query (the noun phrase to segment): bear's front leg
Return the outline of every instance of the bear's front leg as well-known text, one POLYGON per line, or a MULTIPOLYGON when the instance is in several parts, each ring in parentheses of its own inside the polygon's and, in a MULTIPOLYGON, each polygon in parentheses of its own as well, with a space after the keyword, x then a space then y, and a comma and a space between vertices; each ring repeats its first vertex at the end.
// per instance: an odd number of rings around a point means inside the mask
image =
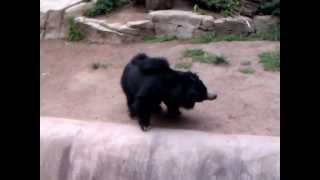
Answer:
POLYGON ((141 131, 146 131, 150 129, 150 121, 152 109, 151 107, 152 107, 148 102, 146 98, 144 97, 139 97, 135 103, 135 105, 137 112, 138 120, 140 127, 143 130, 141 131))
POLYGON ((173 103, 165 103, 167 107, 168 113, 167 111, 167 116, 170 118, 175 118, 180 116, 181 114, 180 109, 179 111, 179 106, 173 103))

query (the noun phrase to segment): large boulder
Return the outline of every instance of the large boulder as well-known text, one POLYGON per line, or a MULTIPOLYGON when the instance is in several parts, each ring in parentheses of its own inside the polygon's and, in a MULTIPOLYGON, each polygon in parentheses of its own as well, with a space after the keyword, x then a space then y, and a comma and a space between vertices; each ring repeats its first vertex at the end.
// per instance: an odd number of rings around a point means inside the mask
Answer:
POLYGON ((273 28, 279 24, 280 23, 280 19, 274 16, 264 15, 266 16, 256 16, 253 18, 253 22, 255 27, 256 32, 259 33, 269 32, 273 30, 273 28))
POLYGON ((242 16, 237 16, 235 17, 231 17, 221 18, 214 21, 214 30, 216 33, 217 34, 239 34, 248 35, 254 32, 255 31, 252 20, 250 18, 242 16))
POLYGON ((46 117, 40 117, 40 180, 47 180, 167 180, 174 180, 178 179, 189 180, 207 180, 211 179, 228 180, 235 179, 240 180, 257 179, 280 180, 280 137, 253 136, 247 135, 219 135, 189 130, 179 130, 163 128, 154 128, 147 132, 142 132, 138 126, 88 121, 81 121, 66 119, 58 119, 46 117))
POLYGON ((83 17, 78 17, 74 20, 78 23, 81 31, 85 34, 85 40, 86 40, 92 43, 109 43, 113 44, 128 43, 139 41, 141 41, 145 36, 150 35, 150 36, 154 35, 154 30, 152 22, 148 20, 134 21, 130 21, 126 23, 107 23, 106 21, 83 17))
POLYGON ((154 11, 150 13, 149 13, 151 17, 152 22, 155 24, 155 31, 157 35, 165 35, 163 34, 175 35, 179 38, 191 38, 196 29, 198 29, 202 23, 202 20, 205 16, 194 13, 193 12, 177 10, 163 10, 159 11, 154 11))
POLYGON ((254 32, 254 27, 250 18, 242 16, 231 17, 215 19, 212 16, 202 15, 189 11, 173 10, 162 10, 158 11, 154 11, 149 13, 152 21, 155 26, 155 31, 157 35, 162 35, 166 34, 175 35, 179 38, 186 39, 202 33, 213 32, 217 34, 227 34, 231 33, 238 34, 244 34, 246 35, 254 32))

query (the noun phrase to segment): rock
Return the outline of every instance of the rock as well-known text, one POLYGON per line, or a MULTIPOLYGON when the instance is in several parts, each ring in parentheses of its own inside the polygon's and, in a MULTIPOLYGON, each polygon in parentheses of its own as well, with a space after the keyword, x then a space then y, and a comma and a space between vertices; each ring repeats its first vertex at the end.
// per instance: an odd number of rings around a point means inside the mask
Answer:
POLYGON ((247 35, 254 32, 255 31, 254 28, 253 23, 251 19, 243 16, 238 16, 234 17, 220 18, 214 21, 214 29, 215 33, 220 34, 240 34, 247 35))
POLYGON ((40 12, 40 29, 44 29, 45 28, 45 24, 46 20, 47 17, 45 13, 40 12))
POLYGON ((109 43, 114 44, 125 43, 129 43, 138 41, 142 40, 144 36, 146 36, 148 32, 143 29, 133 28, 138 26, 139 27, 138 23, 146 25, 144 23, 132 21, 125 24, 117 23, 107 23, 105 22, 106 21, 89 18, 83 17, 79 17, 75 19, 77 23, 78 22, 81 30, 85 35, 86 36, 86 40, 92 43, 109 43))
POLYGON ((142 20, 138 21, 130 21, 126 23, 127 25, 128 26, 135 29, 152 29, 154 28, 154 24, 149 20, 142 20))
POLYGON ((80 3, 69 8, 65 10, 65 17, 67 18, 72 17, 76 17, 81 16, 94 5, 94 2, 90 2, 88 3, 80 3))
POLYGON ((85 11, 91 7, 98 0, 93 0, 89 2, 85 0, 40 0, 40 27, 41 39, 49 39, 64 38, 65 36, 68 25, 68 17, 80 16, 85 11))
POLYGON ((89 18, 82 17, 78 17, 74 20, 78 23, 81 30, 85 35, 85 40, 91 43, 97 43, 99 44, 104 43, 119 44, 123 41, 121 39, 122 34, 107 27, 103 25, 104 21, 100 20, 97 20, 89 18))
POLYGON ((173 1, 171 0, 145 0, 145 6, 147 10, 154 10, 171 9, 173 6, 173 1))
POLYGON ((149 13, 151 17, 152 22, 155 24, 155 31, 157 35, 161 35, 166 34, 175 35, 179 38, 190 38, 192 37, 195 30, 199 28, 204 21, 205 25, 203 26, 210 26, 210 22, 213 18, 209 16, 199 15, 195 13, 187 11, 175 10, 163 10, 161 11, 156 11, 149 13))
POLYGON ((269 16, 267 15, 265 16, 255 16, 253 19, 254 26, 256 30, 257 33, 262 33, 271 31, 274 27, 276 25, 280 23, 280 22, 279 18, 273 16, 269 16))
POLYGON ((158 11, 154 11, 150 13, 149 14, 153 23, 167 23, 179 25, 183 25, 194 26, 198 27, 201 23, 202 19, 205 17, 211 17, 209 16, 199 15, 190 11, 174 10, 162 10, 158 11))
POLYGON ((207 17, 203 17, 202 20, 200 27, 200 29, 205 30, 213 30, 214 28, 214 18, 210 16, 205 16, 207 17))
POLYGON ((254 32, 254 28, 252 24, 252 19, 242 16, 231 17, 215 19, 211 16, 204 15, 200 15, 189 11, 173 10, 162 10, 160 11, 156 11, 149 13, 152 21, 155 25, 155 31, 157 35, 161 35, 166 34, 175 35, 179 38, 192 38, 193 36, 201 34, 207 32, 214 32, 218 34, 227 34, 231 33, 240 34, 249 34, 254 32))
POLYGON ((244 0, 240 3, 242 4, 240 11, 240 14, 246 16, 253 17, 257 11, 259 6, 259 0, 258 1, 254 0, 244 0))
POLYGON ((147 132, 142 132, 137 126, 122 124, 77 120, 44 117, 40 117, 40 180, 47 180, 160 180, 207 180, 211 179, 228 180, 258 180, 262 179, 275 180, 280 180, 280 138, 276 137, 241 135, 220 135, 190 130, 183 130, 163 128, 154 128, 147 132))
POLYGON ((154 28, 154 24, 149 20, 141 20, 139 21, 130 21, 126 23, 127 26, 134 29, 138 30, 140 35, 147 36, 151 36, 155 34, 154 28))
POLYGON ((51 39, 62 38, 65 36, 65 32, 61 31, 63 30, 62 25, 63 27, 63 19, 64 19, 63 15, 64 15, 63 11, 62 11, 51 10, 47 12, 46 15, 47 16, 44 29, 45 29, 44 35, 46 39, 51 39))

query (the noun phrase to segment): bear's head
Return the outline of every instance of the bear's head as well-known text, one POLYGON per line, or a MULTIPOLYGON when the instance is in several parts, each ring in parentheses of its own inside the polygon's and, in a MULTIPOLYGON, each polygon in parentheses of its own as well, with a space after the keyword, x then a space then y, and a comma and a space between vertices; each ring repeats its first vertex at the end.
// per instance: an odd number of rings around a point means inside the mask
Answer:
POLYGON ((184 93, 183 92, 184 96, 182 102, 182 106, 185 108, 190 109, 194 107, 195 103, 200 102, 207 100, 213 100, 217 98, 217 94, 212 92, 208 91, 206 86, 204 84, 199 78, 198 75, 195 74, 191 72, 184 72, 182 76, 183 76, 182 80, 184 93))

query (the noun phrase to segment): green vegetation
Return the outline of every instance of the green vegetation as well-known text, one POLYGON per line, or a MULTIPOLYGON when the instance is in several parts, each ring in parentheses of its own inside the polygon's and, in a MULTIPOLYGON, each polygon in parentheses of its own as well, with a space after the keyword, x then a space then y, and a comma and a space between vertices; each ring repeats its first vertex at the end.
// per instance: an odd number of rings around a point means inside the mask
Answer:
POLYGON ((188 70, 191 69, 192 65, 192 63, 184 62, 179 63, 175 64, 175 68, 180 69, 184 69, 188 70))
POLYGON ((126 4, 129 3, 129 0, 98 0, 94 5, 92 8, 87 11, 86 11, 84 15, 90 17, 94 17, 99 15, 103 15, 107 13, 112 11, 113 10, 126 4))
POLYGON ((178 38, 174 35, 161 35, 157 36, 148 36, 144 38, 144 41, 148 43, 157 43, 167 41, 175 40, 178 38))
POLYGON ((262 33, 252 34, 248 36, 246 36, 239 34, 231 34, 221 35, 217 35, 214 33, 205 33, 198 36, 194 37, 191 39, 191 43, 196 44, 207 43, 223 41, 252 41, 263 40, 276 41, 280 41, 280 25, 276 25, 270 30, 272 31, 262 33))
POLYGON ((216 37, 214 33, 204 33, 206 34, 202 34, 199 36, 195 37, 191 39, 191 43, 195 44, 208 43, 215 41, 216 37))
POLYGON ((68 20, 69 24, 67 36, 67 40, 70 41, 79 41, 83 39, 84 39, 85 35, 81 32, 79 26, 73 17, 68 20))
POLYGON ((241 0, 196 0, 195 2, 199 4, 203 5, 207 8, 213 10, 217 12, 221 12, 223 15, 228 16, 235 14, 237 11, 237 10, 241 4, 241 0))
MULTIPOLYGON (((241 13, 241 7, 246 4, 243 0, 195 0, 194 2, 195 4, 194 12, 195 11, 199 9, 198 6, 202 7, 209 10, 214 10, 212 11, 218 12, 225 16, 230 16, 241 13)), ((254 3, 258 3, 258 9, 257 14, 261 13, 267 15, 272 15, 280 17, 280 0, 261 0, 254 3)))
POLYGON ((269 71, 280 71, 280 50, 275 50, 277 51, 266 52, 262 53, 259 55, 260 59, 260 63, 262 63, 264 68, 264 70, 269 71))
POLYGON ((280 16, 280 0, 262 0, 258 9, 258 12, 260 12, 267 15, 272 15, 281 17, 280 16))
POLYGON ((196 62, 211 64, 221 65, 225 65, 229 64, 225 57, 216 55, 214 54, 209 53, 201 49, 186 49, 183 53, 184 57, 188 57, 192 58, 193 61, 196 62))
POLYGON ((255 71, 252 67, 248 66, 250 67, 243 67, 239 69, 239 71, 245 74, 251 74, 255 73, 255 71))

